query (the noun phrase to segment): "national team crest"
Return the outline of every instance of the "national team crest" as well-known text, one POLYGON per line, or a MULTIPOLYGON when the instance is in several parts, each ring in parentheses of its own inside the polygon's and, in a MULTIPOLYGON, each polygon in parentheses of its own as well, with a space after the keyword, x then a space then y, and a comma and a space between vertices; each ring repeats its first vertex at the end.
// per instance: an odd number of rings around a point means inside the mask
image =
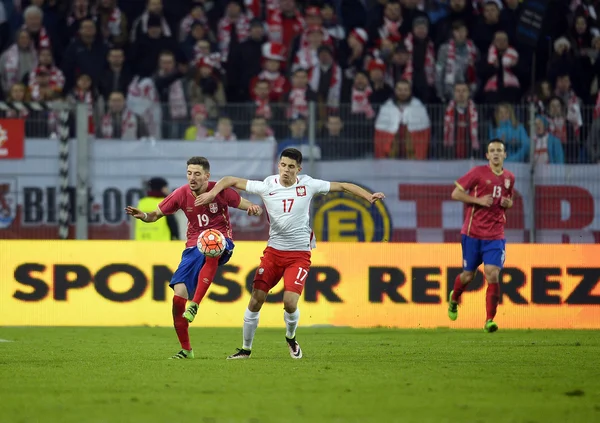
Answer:
POLYGON ((510 187, 510 183, 511 185, 510 179, 506 178, 505 180, 505 184, 504 184, 506 189, 509 189, 510 187))
POLYGON ((298 186, 300 187, 296 187, 296 192, 298 197, 302 197, 306 196, 306 187, 304 186, 298 186))
POLYGON ((217 203, 210 203, 209 206, 209 211, 214 214, 218 212, 218 207, 217 203))

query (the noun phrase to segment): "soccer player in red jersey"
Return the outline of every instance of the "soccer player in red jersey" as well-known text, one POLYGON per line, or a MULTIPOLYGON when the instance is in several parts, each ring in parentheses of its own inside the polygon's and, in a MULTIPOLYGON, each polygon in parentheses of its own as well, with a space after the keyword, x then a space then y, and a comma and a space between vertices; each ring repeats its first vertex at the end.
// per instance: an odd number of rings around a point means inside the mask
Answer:
POLYGON ((260 215, 263 209, 243 198, 233 189, 224 190, 207 205, 194 205, 195 201, 198 196, 212 189, 216 183, 209 180, 210 176, 210 163, 205 157, 192 157, 187 162, 187 176, 188 184, 180 187, 174 191, 159 204, 156 210, 147 213, 130 206, 125 209, 127 214, 148 223, 155 222, 164 216, 173 214, 182 209, 188 219, 186 247, 183 252, 181 261, 170 282, 170 286, 174 291, 172 311, 174 326, 182 349, 170 358, 175 359, 195 358, 190 342, 188 330, 189 325, 197 314, 198 306, 207 291, 215 276, 218 266, 227 263, 233 254, 234 244, 228 209, 230 207, 246 210, 249 215, 260 215), (220 257, 205 257, 196 246, 200 233, 208 229, 216 229, 226 237, 226 249, 220 257), (186 312, 186 303, 188 299, 192 300, 186 312))
POLYGON ((512 207, 515 178, 511 172, 502 167, 506 156, 505 143, 499 139, 493 139, 488 143, 486 157, 489 161, 488 165, 475 167, 455 182, 456 187, 452 193, 452 199, 466 203, 468 209, 461 232, 462 238, 463 271, 455 280, 454 287, 449 296, 448 316, 452 320, 456 320, 458 315, 458 305, 461 295, 472 280, 478 267, 483 263, 485 277, 488 283, 486 295, 486 310, 487 316, 484 328, 485 332, 494 332, 499 328, 494 321, 499 300, 499 274, 505 262, 505 244, 504 227, 506 220, 505 211, 512 207))
POLYGON ((324 181, 298 174, 302 168, 302 152, 293 148, 286 148, 281 153, 278 167, 279 173, 268 177, 263 181, 255 181, 229 176, 220 180, 212 190, 198 197, 197 203, 204 204, 210 202, 224 190, 233 187, 261 196, 270 221, 269 239, 259 266, 254 277, 251 299, 244 315, 243 338, 243 347, 227 359, 245 359, 250 358, 253 340, 258 324, 260 311, 270 290, 274 288, 283 277, 284 285, 284 321, 286 325, 286 339, 291 357, 295 359, 302 359, 302 351, 295 336, 300 314, 298 304, 311 264, 311 249, 316 246, 314 235, 310 227, 310 206, 312 198, 316 195, 325 195, 331 192, 347 192, 372 203, 386 197, 381 193, 370 193, 355 184, 324 181))

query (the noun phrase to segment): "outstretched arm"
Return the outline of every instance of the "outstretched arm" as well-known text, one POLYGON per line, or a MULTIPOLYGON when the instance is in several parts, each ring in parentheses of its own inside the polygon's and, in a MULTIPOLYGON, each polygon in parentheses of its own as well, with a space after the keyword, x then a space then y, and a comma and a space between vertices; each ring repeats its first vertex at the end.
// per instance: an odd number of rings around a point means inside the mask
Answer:
POLYGON ((239 178, 231 176, 226 176, 218 181, 212 189, 208 192, 202 194, 197 197, 195 201, 195 206, 204 205, 209 203, 214 200, 218 194, 222 191, 227 188, 234 187, 241 190, 246 190, 246 186, 248 181, 247 179, 239 178))
POLYGON ((237 208, 241 210, 247 211, 248 215, 253 216, 260 216, 262 213, 262 208, 259 206, 252 203, 248 200, 244 198, 241 198, 240 204, 237 208))
POLYGON ((347 192, 372 203, 385 198, 385 194, 378 192, 372 194, 367 191, 359 186, 351 183, 330 182, 330 192, 347 192))
POLYGON ((460 187, 457 185, 451 195, 451 199, 462 202, 466 204, 473 204, 485 207, 489 207, 494 202, 490 194, 486 195, 482 197, 474 197, 470 195, 460 187))
POLYGON ((151 223, 155 222, 164 216, 161 210, 158 208, 154 211, 147 213, 140 210, 131 206, 127 206, 125 209, 127 215, 129 215, 135 218, 147 223, 151 223))

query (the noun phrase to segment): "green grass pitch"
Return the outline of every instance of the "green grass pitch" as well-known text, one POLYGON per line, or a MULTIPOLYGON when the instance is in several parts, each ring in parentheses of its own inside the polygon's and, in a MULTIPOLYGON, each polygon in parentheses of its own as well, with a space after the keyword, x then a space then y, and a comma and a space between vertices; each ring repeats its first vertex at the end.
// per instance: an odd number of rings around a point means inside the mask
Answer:
POLYGON ((241 329, 191 328, 191 335, 196 354, 196 360, 166 360, 179 349, 174 332, 167 328, 0 328, 0 339, 14 342, 0 342, 0 423, 70 422, 83 423, 192 422, 196 423, 343 422, 495 423, 600 422, 600 331, 502 331, 489 335, 481 331, 318 328, 299 328, 298 339, 306 356, 300 360, 291 360, 285 343, 283 330, 258 329, 252 359, 226 362, 225 357, 241 344, 241 329))

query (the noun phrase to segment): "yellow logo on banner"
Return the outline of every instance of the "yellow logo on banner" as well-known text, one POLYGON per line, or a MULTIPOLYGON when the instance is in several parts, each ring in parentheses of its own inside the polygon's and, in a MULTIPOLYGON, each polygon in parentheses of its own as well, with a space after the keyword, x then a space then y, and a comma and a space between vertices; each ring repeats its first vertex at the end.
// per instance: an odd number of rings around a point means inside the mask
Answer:
POLYGON ((391 237, 392 225, 390 214, 382 200, 372 205, 367 201, 344 192, 334 192, 327 195, 314 198, 315 215, 313 228, 318 241, 341 242, 366 242, 389 241, 391 237))

